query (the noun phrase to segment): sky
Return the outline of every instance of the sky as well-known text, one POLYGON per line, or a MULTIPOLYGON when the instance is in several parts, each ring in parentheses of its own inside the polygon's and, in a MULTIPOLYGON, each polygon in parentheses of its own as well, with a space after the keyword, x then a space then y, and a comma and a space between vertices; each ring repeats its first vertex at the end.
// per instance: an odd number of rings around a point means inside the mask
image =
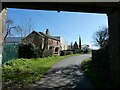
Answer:
POLYGON ((75 12, 60 11, 60 12, 55 11, 41 10, 35 10, 19 9, 9 8, 8 10, 7 17, 11 19, 14 23, 12 24, 22 26, 20 25, 24 24, 25 20, 31 20, 32 30, 34 30, 40 32, 40 31, 45 33, 45 30, 48 29, 49 29, 51 35, 54 36, 62 36, 68 43, 69 45, 72 41, 73 45, 76 40, 78 42, 79 35, 80 35, 82 44, 87 44, 91 46, 89 47, 95 48, 95 46, 93 46, 94 42, 93 41, 93 36, 96 31, 101 27, 104 26, 108 27, 108 24, 107 15, 105 14, 91 13, 75 12))

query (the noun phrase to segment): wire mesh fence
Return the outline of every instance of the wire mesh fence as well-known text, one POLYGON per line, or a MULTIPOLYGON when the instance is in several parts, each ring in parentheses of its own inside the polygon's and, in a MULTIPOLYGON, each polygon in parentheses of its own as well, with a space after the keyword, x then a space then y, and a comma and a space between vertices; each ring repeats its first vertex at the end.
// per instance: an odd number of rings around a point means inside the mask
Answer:
POLYGON ((3 64, 8 61, 12 59, 14 59, 18 58, 18 44, 6 44, 3 46, 2 59, 2 64, 3 64))

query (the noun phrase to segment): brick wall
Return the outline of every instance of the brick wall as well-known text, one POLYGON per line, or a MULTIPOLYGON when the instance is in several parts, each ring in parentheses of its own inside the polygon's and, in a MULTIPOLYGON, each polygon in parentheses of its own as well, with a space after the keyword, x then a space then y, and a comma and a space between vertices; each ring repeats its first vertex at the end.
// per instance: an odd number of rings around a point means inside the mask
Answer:
POLYGON ((42 37, 36 34, 36 33, 33 33, 29 34, 26 38, 22 40, 22 43, 26 43, 30 42, 34 43, 36 47, 40 47, 42 50, 42 46, 43 42, 42 37))

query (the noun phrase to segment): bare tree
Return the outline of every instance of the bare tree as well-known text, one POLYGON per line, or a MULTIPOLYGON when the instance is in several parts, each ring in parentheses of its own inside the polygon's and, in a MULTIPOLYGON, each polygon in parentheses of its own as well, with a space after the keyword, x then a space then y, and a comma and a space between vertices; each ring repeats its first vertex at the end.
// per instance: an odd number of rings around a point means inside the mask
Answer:
POLYGON ((5 34, 4 37, 4 42, 9 34, 9 36, 14 36, 12 32, 13 32, 13 30, 18 32, 22 31, 21 30, 20 26, 17 26, 13 25, 13 21, 11 19, 7 18, 6 23, 6 31, 3 33, 5 34))
POLYGON ((33 31, 34 24, 33 23, 31 18, 26 18, 22 20, 21 25, 21 31, 22 29, 21 34, 21 38, 23 39, 24 37, 24 43, 27 43, 27 41, 25 37, 31 33, 31 31, 33 31))
POLYGON ((31 18, 26 18, 28 19, 24 19, 22 22, 21 26, 22 30, 21 37, 25 37, 29 34, 30 34, 33 29, 34 25, 31 18))
POLYGON ((101 27, 103 28, 99 28, 99 32, 98 30, 93 37, 95 44, 95 45, 100 47, 100 49, 105 48, 107 45, 108 47, 109 36, 108 32, 108 28, 106 27, 101 27))

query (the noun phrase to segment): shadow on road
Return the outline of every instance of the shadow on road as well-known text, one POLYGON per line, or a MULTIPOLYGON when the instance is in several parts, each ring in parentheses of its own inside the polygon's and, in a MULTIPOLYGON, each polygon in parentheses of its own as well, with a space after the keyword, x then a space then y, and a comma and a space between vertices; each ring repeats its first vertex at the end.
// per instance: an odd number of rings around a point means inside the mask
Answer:
POLYGON ((54 89, 52 90, 56 89, 58 90, 58 89, 60 90, 68 88, 71 89, 76 90, 82 88, 94 88, 93 86, 86 77, 82 71, 80 67, 81 66, 75 65, 70 65, 66 67, 53 68, 48 71, 41 79, 41 80, 35 83, 32 88, 39 88, 50 89, 54 89))

